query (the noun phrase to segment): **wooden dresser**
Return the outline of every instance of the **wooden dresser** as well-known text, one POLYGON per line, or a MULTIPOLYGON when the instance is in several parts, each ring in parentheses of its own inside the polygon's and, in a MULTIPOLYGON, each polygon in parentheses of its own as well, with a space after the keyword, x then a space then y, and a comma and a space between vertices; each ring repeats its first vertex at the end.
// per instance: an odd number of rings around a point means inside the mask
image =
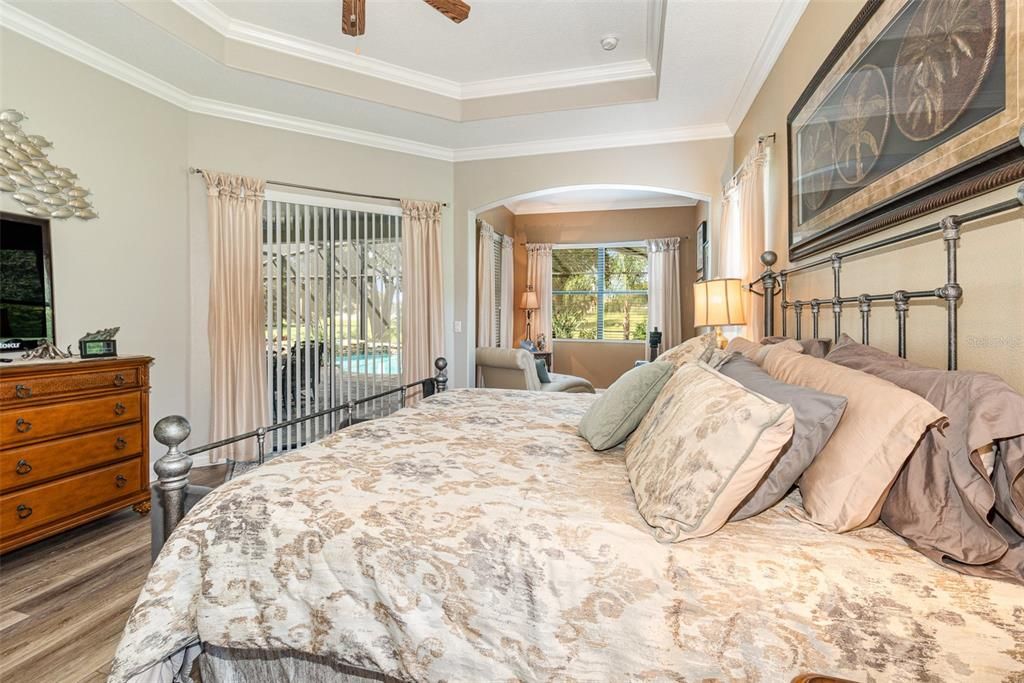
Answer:
POLYGON ((22 362, 0 367, 0 554, 82 524, 130 505, 141 515, 150 510, 148 434, 149 357, 122 357, 114 359, 75 360, 47 362, 22 362))

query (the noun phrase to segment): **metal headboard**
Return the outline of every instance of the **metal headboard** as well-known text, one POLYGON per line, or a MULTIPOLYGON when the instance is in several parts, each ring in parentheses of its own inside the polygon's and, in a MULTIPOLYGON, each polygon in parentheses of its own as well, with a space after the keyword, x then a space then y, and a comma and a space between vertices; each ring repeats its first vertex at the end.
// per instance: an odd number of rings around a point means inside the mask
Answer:
MULTIPOLYGON (((958 304, 963 295, 963 288, 957 278, 957 252, 963 226, 999 214, 1019 209, 1024 205, 1024 183, 1014 198, 963 214, 948 216, 935 223, 779 271, 772 270, 778 258, 775 252, 765 251, 760 259, 766 270, 747 288, 763 297, 764 328, 768 337, 775 334, 776 296, 781 296, 781 335, 788 336, 788 313, 792 308, 795 324, 794 337, 802 339, 804 307, 810 309, 813 338, 819 336, 821 307, 828 306, 832 309, 834 340, 840 339, 843 307, 855 303, 860 314, 862 344, 870 343, 870 316, 874 302, 892 302, 897 316, 898 356, 906 358, 906 322, 911 301, 937 298, 945 302, 947 325, 947 368, 957 370, 958 304), (864 293, 854 296, 843 296, 841 284, 842 266, 846 259, 940 231, 945 248, 946 282, 931 290, 906 291, 901 289, 881 294, 864 293), (787 283, 793 274, 830 264, 833 272, 833 289, 830 297, 795 300, 788 299, 787 283)), ((1024 126, 1021 127, 1020 140, 1024 147, 1024 126)))
POLYGON ((794 312, 794 337, 801 340, 803 334, 803 314, 805 307, 810 310, 813 337, 819 337, 821 307, 828 306, 832 309, 834 340, 839 340, 844 306, 856 303, 860 314, 862 343, 870 343, 870 316, 873 303, 891 301, 894 305, 897 321, 898 355, 906 358, 906 321, 911 301, 919 299, 940 299, 945 301, 947 324, 947 365, 950 370, 957 370, 957 307, 964 289, 957 279, 957 249, 963 225, 1020 208, 1024 203, 1024 184, 1015 198, 964 214, 948 216, 937 223, 842 252, 836 252, 827 257, 776 272, 772 267, 777 261, 777 255, 769 250, 760 257, 766 269, 754 284, 761 285, 763 298, 766 335, 772 336, 775 331, 775 296, 781 294, 781 335, 788 336, 789 309, 794 312), (909 291, 900 289, 885 293, 864 293, 854 296, 843 296, 841 286, 842 264, 847 258, 940 231, 945 248, 947 282, 933 289, 909 291), (831 263, 833 274, 833 290, 830 297, 788 300, 787 281, 794 274, 831 263))

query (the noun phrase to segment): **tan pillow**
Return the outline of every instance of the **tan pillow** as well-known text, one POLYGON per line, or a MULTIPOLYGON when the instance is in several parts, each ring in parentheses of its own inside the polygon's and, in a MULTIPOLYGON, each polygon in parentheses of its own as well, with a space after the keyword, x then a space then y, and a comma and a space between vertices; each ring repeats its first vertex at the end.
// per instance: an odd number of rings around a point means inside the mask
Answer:
POLYGON ((660 542, 674 542, 708 535, 721 528, 744 500, 757 486, 790 439, 794 428, 794 415, 790 406, 777 403, 750 391, 702 363, 686 363, 674 373, 637 429, 626 442, 625 454, 627 471, 640 512, 660 542))
POLYGON ((669 362, 678 367, 687 362, 707 361, 715 347, 715 336, 712 332, 692 338, 669 349, 657 357, 656 361, 669 362))
POLYGON ((811 520, 827 530, 844 532, 872 524, 878 519, 882 502, 900 470, 929 428, 944 420, 944 415, 926 400, 883 379, 818 358, 789 351, 778 343, 766 357, 763 366, 770 375, 785 382, 848 398, 845 414, 826 445, 803 474, 798 483, 806 510, 811 520))
POLYGON ((738 352, 747 358, 755 362, 760 366, 769 352, 776 348, 783 348, 796 353, 801 353, 804 349, 799 343, 794 340, 787 340, 776 344, 768 345, 764 345, 753 342, 742 337, 736 337, 731 340, 726 348, 726 352, 738 352))

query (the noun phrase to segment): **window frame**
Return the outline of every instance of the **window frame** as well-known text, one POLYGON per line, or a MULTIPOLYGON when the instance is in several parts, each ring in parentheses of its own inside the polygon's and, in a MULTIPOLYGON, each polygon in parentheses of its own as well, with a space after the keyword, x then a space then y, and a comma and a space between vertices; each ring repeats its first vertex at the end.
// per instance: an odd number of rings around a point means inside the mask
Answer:
MULTIPOLYGON (((645 295, 649 304, 650 282, 645 290, 606 290, 604 285, 605 281, 605 259, 601 252, 603 250, 621 248, 642 248, 647 258, 648 267, 646 273, 649 279, 649 255, 646 241, 642 240, 629 241, 573 244, 563 243, 552 245, 552 251, 593 249, 598 251, 597 259, 596 290, 555 290, 552 281, 552 300, 559 295, 595 295, 597 299, 597 339, 554 338, 554 341, 578 343, 646 344, 646 339, 604 339, 604 307, 605 297, 609 295, 645 295)), ((555 315, 553 306, 551 315, 555 315)))

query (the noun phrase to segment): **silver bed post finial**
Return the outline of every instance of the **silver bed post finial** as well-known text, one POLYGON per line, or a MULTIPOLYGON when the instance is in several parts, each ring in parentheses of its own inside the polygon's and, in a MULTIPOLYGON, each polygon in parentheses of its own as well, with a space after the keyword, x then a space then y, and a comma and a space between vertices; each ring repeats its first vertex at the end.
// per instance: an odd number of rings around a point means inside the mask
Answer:
POLYGON ((177 414, 160 419, 154 427, 154 436, 158 442, 168 447, 167 453, 156 461, 154 469, 158 477, 158 488, 161 498, 164 523, 164 540, 166 540, 183 517, 185 512, 185 500, 186 488, 189 482, 188 475, 192 465, 192 458, 186 453, 179 450, 178 446, 189 437, 191 428, 187 419, 177 414))
POLYGON ((434 366, 437 372, 434 378, 436 388, 439 393, 447 390, 448 377, 447 374, 447 360, 443 357, 438 357, 434 362, 434 366))
POLYGON ((776 252, 768 250, 762 253, 760 257, 760 262, 766 267, 760 278, 764 296, 764 310, 765 336, 774 336, 774 297, 776 284, 778 277, 773 268, 778 259, 776 252))

